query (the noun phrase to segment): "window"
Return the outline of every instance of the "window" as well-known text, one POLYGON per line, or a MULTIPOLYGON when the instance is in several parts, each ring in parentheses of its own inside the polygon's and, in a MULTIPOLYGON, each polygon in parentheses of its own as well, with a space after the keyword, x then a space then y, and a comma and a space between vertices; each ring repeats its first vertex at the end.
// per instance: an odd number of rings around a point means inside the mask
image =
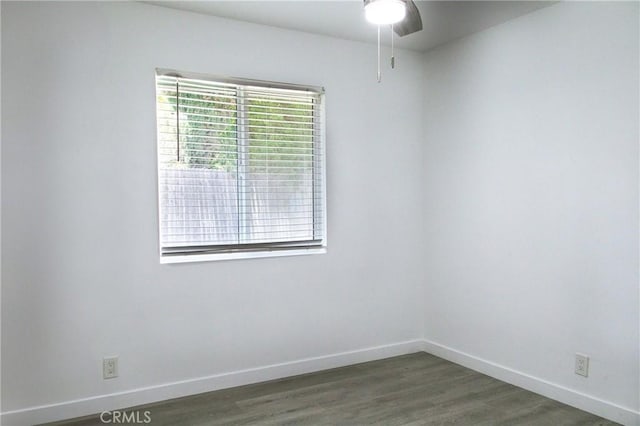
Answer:
POLYGON ((156 80, 157 101, 160 247, 163 262, 194 260, 193 254, 207 259, 321 252, 325 244, 325 223, 323 89, 267 82, 212 77, 157 69, 156 80))

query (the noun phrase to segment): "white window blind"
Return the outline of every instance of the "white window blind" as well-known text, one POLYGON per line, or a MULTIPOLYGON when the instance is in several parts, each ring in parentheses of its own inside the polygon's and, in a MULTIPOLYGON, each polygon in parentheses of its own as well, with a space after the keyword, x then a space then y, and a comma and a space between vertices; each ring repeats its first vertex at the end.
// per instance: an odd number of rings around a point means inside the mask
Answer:
POLYGON ((324 241, 324 154, 323 91, 315 88, 235 79, 226 79, 158 70, 156 78, 157 102, 160 234, 161 256, 194 254, 285 250, 321 247, 324 241))

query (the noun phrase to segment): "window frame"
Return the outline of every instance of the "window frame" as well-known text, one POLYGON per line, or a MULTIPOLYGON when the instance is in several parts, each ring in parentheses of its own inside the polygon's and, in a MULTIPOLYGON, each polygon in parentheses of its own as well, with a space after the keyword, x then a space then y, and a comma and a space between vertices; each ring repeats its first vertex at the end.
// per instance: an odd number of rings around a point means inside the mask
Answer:
MULTIPOLYGON (((313 207, 313 233, 315 238, 316 229, 322 229, 321 238, 301 241, 227 244, 171 247, 162 247, 162 209, 160 183, 161 163, 159 124, 156 116, 157 135, 155 140, 157 157, 156 164, 157 175, 156 177, 158 225, 158 246, 161 264, 240 259, 318 254, 326 253, 327 241, 326 150, 325 87, 276 82, 181 71, 163 68, 156 68, 155 77, 169 77, 207 81, 218 83, 237 85, 241 91, 248 86, 309 92, 317 96, 318 101, 314 108, 318 108, 317 115, 321 130, 313 136, 313 155, 320 159, 314 160, 312 169, 313 177, 312 191, 320 190, 321 208, 313 207)), ((236 140, 240 149, 248 149, 249 137, 237 135, 236 140)), ((156 112, 158 107, 157 94, 155 98, 156 112)), ((249 126, 243 125, 238 127, 245 129, 249 126)), ((241 201, 239 196, 238 201, 239 210, 241 201)), ((158 87, 156 81, 155 85, 156 93, 158 87)), ((237 177, 240 178, 240 170, 237 177)))

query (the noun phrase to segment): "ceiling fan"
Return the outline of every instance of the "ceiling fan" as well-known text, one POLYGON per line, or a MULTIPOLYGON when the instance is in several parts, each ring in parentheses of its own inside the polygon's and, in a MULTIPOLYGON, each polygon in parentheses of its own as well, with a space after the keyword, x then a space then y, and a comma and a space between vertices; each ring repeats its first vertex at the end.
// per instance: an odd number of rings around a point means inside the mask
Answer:
POLYGON ((391 67, 395 69, 395 59, 393 51, 393 32, 402 37, 422 30, 422 20, 418 9, 413 0, 364 0, 365 17, 370 22, 377 25, 378 37, 378 69, 377 78, 379 83, 381 81, 380 60, 380 27, 383 25, 390 25, 391 29, 391 67))

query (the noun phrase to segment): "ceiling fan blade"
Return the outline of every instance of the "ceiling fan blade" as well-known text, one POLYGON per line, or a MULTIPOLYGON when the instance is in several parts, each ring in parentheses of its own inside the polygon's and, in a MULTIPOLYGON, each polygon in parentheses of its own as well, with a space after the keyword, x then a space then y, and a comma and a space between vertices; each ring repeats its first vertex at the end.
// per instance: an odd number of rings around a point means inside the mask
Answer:
POLYGON ((404 19, 393 26, 394 31, 398 36, 402 37, 415 32, 421 31, 423 29, 421 17, 418 9, 415 3, 411 0, 405 0, 406 6, 406 15, 404 19))

